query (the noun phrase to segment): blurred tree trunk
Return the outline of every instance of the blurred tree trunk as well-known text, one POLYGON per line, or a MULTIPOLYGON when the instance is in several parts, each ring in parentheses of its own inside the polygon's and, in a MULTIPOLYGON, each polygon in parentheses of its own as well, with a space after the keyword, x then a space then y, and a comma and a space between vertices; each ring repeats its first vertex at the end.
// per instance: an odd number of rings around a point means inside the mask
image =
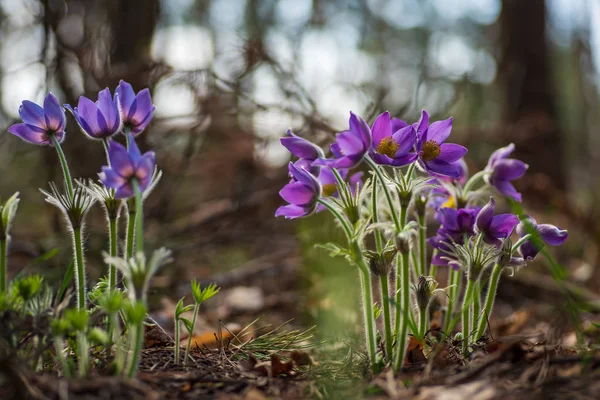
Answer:
MULTIPOLYGON (((565 179, 563 165, 563 150, 561 133, 557 121, 557 111, 555 101, 555 93, 549 61, 550 51, 546 36, 546 7, 545 0, 503 0, 500 21, 501 34, 500 38, 501 54, 498 75, 498 82, 503 93, 503 118, 507 125, 504 138, 516 144, 516 156, 528 163, 531 171, 545 175, 551 180, 545 182, 557 188, 565 188, 565 179)), ((540 185, 539 190, 548 185, 540 185)))

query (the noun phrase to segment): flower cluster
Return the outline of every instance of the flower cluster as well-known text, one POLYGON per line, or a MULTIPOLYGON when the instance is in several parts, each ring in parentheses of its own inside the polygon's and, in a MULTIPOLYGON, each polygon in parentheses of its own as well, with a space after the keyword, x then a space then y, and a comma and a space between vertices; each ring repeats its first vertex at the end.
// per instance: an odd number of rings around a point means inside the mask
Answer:
POLYGON ((514 149, 513 144, 495 151, 484 169, 470 177, 464 158, 468 150, 460 145, 447 142, 452 130, 453 118, 431 122, 429 113, 423 110, 418 121, 411 123, 390 116, 389 112, 380 113, 371 125, 358 115, 350 113, 349 128, 337 134, 329 148, 332 156, 327 156, 321 147, 289 131, 280 141, 298 160, 289 163, 290 182, 280 191, 280 196, 289 204, 279 207, 275 214, 290 219, 305 217, 325 209, 330 210, 346 234, 349 247, 345 249, 333 244, 325 245, 335 255, 344 255, 361 271, 361 278, 367 348, 373 368, 378 358, 376 349, 384 349, 383 359, 398 369, 404 361, 408 333, 422 341, 428 330, 428 305, 437 287, 436 268, 450 266, 447 299, 443 328, 448 335, 453 331, 457 306, 461 317, 463 349, 484 335, 492 308, 498 281, 503 269, 518 267, 533 260, 545 244, 556 246, 564 243, 568 235, 566 231, 549 224, 537 224, 531 216, 496 212, 496 199, 502 197, 514 202, 522 202, 522 196, 511 183, 524 175, 528 167, 523 161, 509 158, 514 149), (380 336, 384 343, 377 343, 371 287, 371 274, 378 275, 382 282, 384 331, 380 336), (439 226, 435 234, 427 238, 426 206, 432 209, 439 226), (363 161, 371 171, 371 177, 362 182, 363 172, 352 173, 351 169, 364 168, 363 161), (396 292, 390 291, 387 285, 387 275, 396 274, 396 292), (366 239, 371 233, 375 240, 373 249, 366 239), (466 286, 461 299, 459 288, 465 280, 466 286), (410 210, 414 210, 417 218, 411 221, 410 210), (434 251, 429 258, 427 243, 434 251), (409 314, 418 310, 418 317, 409 314), (397 308, 393 319, 392 308, 397 308), (393 299, 388 305, 386 298, 393 299))

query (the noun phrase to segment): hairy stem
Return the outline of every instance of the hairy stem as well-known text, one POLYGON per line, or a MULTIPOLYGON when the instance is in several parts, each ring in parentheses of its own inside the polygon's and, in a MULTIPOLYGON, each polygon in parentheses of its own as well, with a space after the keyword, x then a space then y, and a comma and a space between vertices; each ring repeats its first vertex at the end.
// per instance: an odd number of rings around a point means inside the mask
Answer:
POLYGON ((467 286, 465 292, 464 299, 462 307, 462 322, 461 320, 462 328, 462 351, 463 355, 465 354, 468 346, 469 340, 468 340, 470 332, 469 333, 470 319, 470 307, 472 299, 475 281, 467 278, 467 286))
POLYGON ((419 321, 418 334, 416 335, 419 339, 423 339, 424 338, 427 331, 428 323, 428 307, 424 307, 419 309, 419 321))
MULTIPOLYGON (((399 327, 397 340, 396 357, 394 361, 394 370, 399 371, 404 361, 406 350, 408 323, 410 308, 410 295, 409 258, 409 254, 406 253, 401 254, 402 262, 402 267, 397 278, 397 284, 400 283, 400 290, 396 298, 401 309, 401 318, 396 320, 396 327, 399 327)), ((396 315, 398 319, 399 314, 397 309, 396 315)))
POLYGON ((141 191, 138 183, 136 179, 132 179, 132 184, 134 189, 136 204, 136 217, 137 217, 135 226, 136 230, 136 252, 144 252, 143 239, 143 201, 141 191))
MULTIPOLYGON (((111 258, 117 256, 117 218, 109 218, 109 250, 111 258)), ((109 291, 113 291, 116 287, 117 270, 115 265, 111 264, 109 267, 109 291)))
POLYGON ((84 332, 77 332, 76 337, 77 335, 77 342, 78 364, 78 371, 79 377, 86 377, 89 372, 89 351, 88 344, 86 336, 84 332))
POLYGON ((367 156, 365 159, 371 167, 375 173, 378 179, 381 183, 381 186, 384 192, 393 220, 395 226, 396 232, 400 232, 403 226, 399 220, 395 210, 393 199, 389 190, 386 184, 378 165, 367 156))
POLYGON ((364 318, 366 332, 367 350, 368 351, 370 364, 373 372, 375 372, 375 366, 377 346, 376 341, 376 334, 374 318, 371 274, 369 269, 365 262, 358 242, 354 241, 352 243, 352 251, 355 262, 359 265, 360 280, 362 293, 363 318, 364 318))
POLYGON ((78 309, 86 309, 86 280, 83 251, 83 244, 81 228, 73 228, 73 235, 75 258, 75 262, 74 267, 76 268, 75 272, 77 291, 77 301, 78 309))
POLYGON ((74 192, 73 184, 70 172, 65 155, 62 149, 60 144, 54 135, 49 135, 57 152, 58 156, 63 172, 65 182, 69 196, 72 200, 74 192))
MULTIPOLYGON (((471 333, 475 332, 478 321, 481 316, 481 281, 477 280, 474 285, 473 292, 472 304, 471 319, 469 329, 471 333)), ((477 340, 475 337, 473 341, 477 340)))
POLYGON ((180 325, 179 320, 176 316, 174 319, 174 353, 175 365, 179 365, 180 359, 180 325))
POLYGON ((418 215, 419 233, 419 263, 417 267, 418 268, 417 273, 418 276, 424 276, 428 275, 427 267, 426 262, 427 257, 426 250, 426 239, 427 229, 425 219, 425 215, 418 215))
POLYGON ((391 363, 393 356, 393 334, 391 324, 391 314, 389 298, 390 297, 389 288, 388 275, 379 275, 380 280, 383 308, 384 322, 385 336, 386 356, 391 363))
POLYGON ((71 374, 64 352, 63 342, 62 338, 55 336, 53 340, 56 355, 60 365, 62 369, 63 375, 66 378, 70 378, 71 374))
POLYGON ((477 340, 483 336, 486 330, 487 322, 491 315, 498 286, 503 267, 497 263, 494 267, 490 278, 487 292, 483 310, 478 323, 476 332, 475 336, 475 340, 477 340))
POLYGON ((135 206, 135 200, 130 198, 127 202, 128 217, 127 224, 126 246, 125 255, 128 261, 133 255, 134 250, 135 230, 137 216, 135 206))

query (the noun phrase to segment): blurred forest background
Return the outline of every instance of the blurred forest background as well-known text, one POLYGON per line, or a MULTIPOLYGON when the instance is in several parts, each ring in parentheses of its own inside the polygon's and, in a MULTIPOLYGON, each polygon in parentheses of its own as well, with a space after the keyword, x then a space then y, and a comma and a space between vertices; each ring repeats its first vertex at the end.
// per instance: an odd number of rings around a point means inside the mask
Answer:
MULTIPOLYGON (((48 181, 60 179, 60 168, 53 151, 28 145, 6 133, 6 127, 17 120, 19 103, 25 98, 39 103, 50 89, 62 102, 75 105, 80 94, 96 100, 97 92, 106 87, 115 88, 121 78, 133 84, 135 90, 150 87, 157 110, 152 124, 139 139, 141 148, 156 150, 158 166, 165 171, 163 180, 146 206, 149 247, 167 246, 173 249, 177 260, 155 281, 156 293, 168 293, 173 299, 187 293, 187 278, 212 279, 227 287, 248 289, 238 292, 241 299, 256 298, 255 306, 266 314, 306 315, 309 320, 353 319, 331 305, 348 298, 348 285, 355 285, 355 272, 312 246, 337 232, 326 214, 298 223, 274 219, 273 214, 280 201, 277 192, 286 179, 288 155, 278 141, 288 127, 323 144, 347 126, 349 109, 369 119, 383 110, 408 120, 416 120, 424 107, 438 119, 454 116, 453 142, 467 145, 471 170, 484 166, 491 151, 514 141, 518 157, 530 165, 529 173, 517 184, 532 214, 570 230, 570 237, 559 258, 567 268, 570 279, 595 292, 600 286, 600 273, 596 269, 600 239, 600 187, 596 172, 600 170, 600 95, 600 2, 593 0, 101 0, 0 0, 0 145, 1 197, 20 190, 23 201, 16 219, 11 250, 12 273, 39 269, 60 281, 70 258, 68 239, 53 208, 45 204, 36 187, 46 187, 48 181)), ((64 147, 75 177, 95 177, 105 159, 102 147, 85 139, 70 116, 64 147)), ((107 248, 101 209, 92 210, 87 230, 88 256, 93 281, 103 272, 99 250, 107 248)), ((235 312, 216 311, 218 318, 233 318, 235 312)), ((239 311, 253 305, 242 299, 239 311)))

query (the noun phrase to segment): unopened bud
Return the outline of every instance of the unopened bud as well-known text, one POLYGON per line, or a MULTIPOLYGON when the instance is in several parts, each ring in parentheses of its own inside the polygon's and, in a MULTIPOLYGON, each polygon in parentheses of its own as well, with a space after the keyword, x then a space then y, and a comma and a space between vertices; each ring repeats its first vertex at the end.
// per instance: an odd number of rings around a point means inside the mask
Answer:
POLYGON ((427 196, 421 195, 417 195, 414 202, 416 211, 418 216, 425 216, 426 211, 426 207, 428 199, 427 196))
POLYGON ((381 276, 388 276, 392 270, 394 265, 394 258, 396 254, 396 249, 391 247, 384 250, 381 254, 373 251, 368 251, 366 255, 369 261, 369 266, 371 271, 374 275, 381 276))
POLYGON ((410 236, 405 232, 400 232, 396 237, 395 243, 397 251, 402 254, 406 254, 409 253, 410 249, 410 236))
POLYGON ((502 249, 499 256, 498 257, 498 262, 497 260, 498 265, 502 266, 502 267, 506 266, 511 262, 512 252, 512 243, 510 239, 511 238, 506 238, 503 242, 502 249))
POLYGON ((409 206, 410 201, 412 197, 412 191, 399 191, 398 194, 401 207, 406 208, 409 206))
POLYGON ((432 297, 434 292, 438 285, 437 281, 432 277, 419 276, 415 289, 416 298, 419 309, 424 310, 427 308, 432 297))

